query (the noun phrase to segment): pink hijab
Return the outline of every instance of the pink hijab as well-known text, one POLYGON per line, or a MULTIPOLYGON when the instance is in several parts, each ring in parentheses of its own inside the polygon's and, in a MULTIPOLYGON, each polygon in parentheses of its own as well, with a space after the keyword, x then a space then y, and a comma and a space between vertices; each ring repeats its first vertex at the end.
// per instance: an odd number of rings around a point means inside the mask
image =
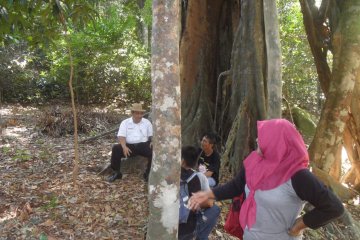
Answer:
POLYGON ((275 188, 289 180, 297 171, 307 168, 309 161, 307 150, 303 140, 300 134, 292 123, 284 119, 272 119, 272 120, 257 121, 258 135, 258 144, 262 153, 262 157, 255 150, 244 160, 244 164, 246 176, 246 182, 250 192, 243 204, 241 208, 240 217, 241 226, 251 228, 256 221, 256 202, 254 196, 256 190, 269 190, 275 188))

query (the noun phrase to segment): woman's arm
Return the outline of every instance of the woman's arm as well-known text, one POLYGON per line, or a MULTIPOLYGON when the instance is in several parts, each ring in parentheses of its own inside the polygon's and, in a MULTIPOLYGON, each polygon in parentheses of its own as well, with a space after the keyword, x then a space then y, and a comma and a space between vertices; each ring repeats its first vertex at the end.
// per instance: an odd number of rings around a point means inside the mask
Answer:
POLYGON ((192 196, 189 201, 189 205, 190 209, 199 209, 202 205, 207 203, 208 200, 214 200, 212 199, 221 200, 230 199, 234 197, 239 195, 244 192, 245 180, 245 173, 244 169, 241 169, 241 170, 237 176, 227 183, 223 185, 214 188, 206 191, 202 191, 195 193, 192 194, 192 196))
POLYGON ((216 199, 216 200, 220 200, 231 199, 234 197, 238 196, 242 193, 244 192, 245 182, 246 184, 245 176, 245 172, 244 168, 241 168, 240 172, 236 175, 237 176, 228 182, 222 185, 216 186, 218 187, 213 188, 213 193, 216 199))
POLYGON ((310 228, 315 229, 324 225, 341 216, 344 212, 344 208, 341 201, 337 198, 333 192, 332 192, 317 179, 308 169, 304 169, 297 172, 291 179, 293 188, 300 199, 308 202, 314 206, 314 209, 306 213, 302 216, 302 220, 305 225, 310 228))

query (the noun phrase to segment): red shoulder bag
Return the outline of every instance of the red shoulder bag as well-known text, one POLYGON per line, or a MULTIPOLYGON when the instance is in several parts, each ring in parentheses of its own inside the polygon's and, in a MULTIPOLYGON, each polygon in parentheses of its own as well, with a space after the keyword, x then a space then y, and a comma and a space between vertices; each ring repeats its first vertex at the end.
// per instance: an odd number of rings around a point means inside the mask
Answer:
POLYGON ((242 193, 241 195, 234 198, 229 210, 224 227, 225 231, 233 236, 237 237, 242 240, 243 238, 243 230, 241 226, 239 221, 240 209, 242 204, 244 200, 244 197, 242 193))

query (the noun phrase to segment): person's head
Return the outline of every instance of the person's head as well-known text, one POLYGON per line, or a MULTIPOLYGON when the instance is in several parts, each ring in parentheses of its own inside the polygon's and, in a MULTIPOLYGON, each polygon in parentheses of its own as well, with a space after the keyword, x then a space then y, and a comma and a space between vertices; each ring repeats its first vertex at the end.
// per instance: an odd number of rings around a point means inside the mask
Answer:
POLYGON ((257 128, 258 134, 257 143, 259 150, 262 154, 261 155, 267 159, 278 159, 279 161, 286 158, 297 159, 308 161, 307 150, 301 135, 297 130, 295 126, 286 119, 270 119, 272 120, 257 121, 257 128))
POLYGON ((141 120, 145 112, 146 111, 142 108, 142 104, 140 103, 134 103, 131 108, 130 111, 131 109, 132 118, 134 123, 139 123, 141 120))
POLYGON ((185 167, 193 168, 196 167, 198 159, 198 152, 196 148, 192 146, 184 146, 183 148, 182 146, 181 154, 182 162, 185 167))
POLYGON ((215 133, 209 132, 210 133, 206 133, 202 136, 201 143, 201 147, 203 151, 207 151, 212 150, 214 149, 215 145, 218 141, 218 137, 215 133))

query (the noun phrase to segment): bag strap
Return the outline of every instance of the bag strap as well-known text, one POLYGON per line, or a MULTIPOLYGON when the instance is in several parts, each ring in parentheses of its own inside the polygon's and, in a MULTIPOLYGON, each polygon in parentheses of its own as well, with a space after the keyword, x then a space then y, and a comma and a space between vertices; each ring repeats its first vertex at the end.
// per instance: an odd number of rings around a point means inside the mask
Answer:
POLYGON ((197 172, 193 172, 193 173, 186 181, 186 183, 189 183, 197 174, 197 172))

